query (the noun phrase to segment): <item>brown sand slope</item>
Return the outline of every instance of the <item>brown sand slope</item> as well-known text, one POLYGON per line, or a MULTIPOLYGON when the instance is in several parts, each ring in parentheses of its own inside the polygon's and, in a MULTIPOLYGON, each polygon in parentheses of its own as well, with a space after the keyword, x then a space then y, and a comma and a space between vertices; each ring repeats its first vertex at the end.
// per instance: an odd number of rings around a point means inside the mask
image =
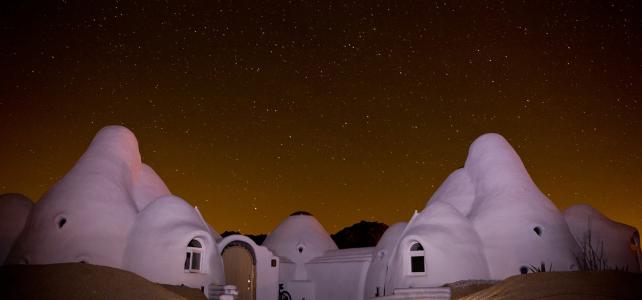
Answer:
POLYGON ((513 276, 493 286, 463 298, 467 300, 478 299, 575 299, 642 299, 642 274, 616 271, 603 271, 601 272, 545 272, 513 276))
POLYGON ((4 266, 0 268, 0 299, 206 299, 200 290, 182 287, 172 287, 172 291, 158 284, 149 281, 131 272, 109 267, 80 263, 67 263, 63 264, 4 266))

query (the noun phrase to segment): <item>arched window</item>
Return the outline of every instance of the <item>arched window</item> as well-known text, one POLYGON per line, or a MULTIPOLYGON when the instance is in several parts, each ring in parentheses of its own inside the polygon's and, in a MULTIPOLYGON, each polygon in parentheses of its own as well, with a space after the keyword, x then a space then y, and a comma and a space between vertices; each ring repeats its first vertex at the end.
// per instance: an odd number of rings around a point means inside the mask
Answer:
POLYGON ((425 265, 425 252, 423 246, 418 242, 413 242, 410 247, 409 251, 410 255, 410 273, 414 275, 425 274, 426 270, 425 265))
POLYGON ((191 239, 187 246, 185 263, 184 264, 184 268, 186 272, 190 272, 194 273, 201 272, 202 245, 200 241, 196 239, 191 239))

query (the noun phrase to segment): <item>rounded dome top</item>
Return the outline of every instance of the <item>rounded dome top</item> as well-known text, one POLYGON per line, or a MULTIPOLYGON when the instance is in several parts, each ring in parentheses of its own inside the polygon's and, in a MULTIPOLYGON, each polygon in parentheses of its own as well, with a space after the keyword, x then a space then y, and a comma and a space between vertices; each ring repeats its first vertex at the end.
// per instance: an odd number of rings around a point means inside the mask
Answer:
POLYGON ((223 266, 215 240, 211 233, 209 226, 205 223, 196 209, 179 197, 170 195, 158 198, 151 203, 139 214, 129 235, 124 256, 124 269, 134 272, 152 281, 169 284, 183 284, 196 288, 212 283, 222 284, 224 280, 223 266), (186 248, 191 245, 197 245, 202 250, 201 254, 202 258, 199 264, 201 272, 195 273, 185 273, 183 268, 186 257, 186 248), (174 272, 167 272, 167 270, 177 270, 174 272))
POLYGON ((273 231, 267 236, 263 244, 277 255, 286 257, 294 261, 307 261, 315 257, 321 256, 325 251, 338 249, 336 245, 328 233, 318 221, 312 215, 300 214, 296 214, 288 217, 273 231))
POLYGON ((563 213, 568 222, 569 219, 580 219, 585 222, 586 222, 588 218, 593 218, 601 220, 609 220, 604 215, 591 206, 586 204, 578 204, 568 207, 563 213))
POLYGON ((376 246, 377 249, 392 249, 401 236, 407 225, 407 222, 399 222, 390 226, 383 234, 379 240, 376 246))

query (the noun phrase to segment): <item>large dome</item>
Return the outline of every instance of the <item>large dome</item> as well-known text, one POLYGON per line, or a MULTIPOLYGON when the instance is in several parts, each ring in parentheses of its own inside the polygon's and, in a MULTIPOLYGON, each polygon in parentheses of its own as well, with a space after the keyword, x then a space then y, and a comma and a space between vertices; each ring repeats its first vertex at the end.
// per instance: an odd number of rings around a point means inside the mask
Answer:
POLYGON ((500 135, 491 133, 480 136, 471 144, 464 168, 457 170, 450 175, 429 201, 426 210, 437 204, 444 203, 451 205, 468 218, 481 239, 488 264, 491 278, 500 279, 519 273, 524 266, 544 264, 552 265, 557 272, 572 269, 575 262, 573 252, 577 250, 577 245, 558 209, 537 187, 530 177, 518 155, 508 142, 500 135))
POLYGON ((107 126, 98 132, 86 151, 69 172, 52 187, 48 191, 34 206, 24 232, 18 239, 7 261, 9 263, 28 263, 41 264, 84 261, 89 263, 117 267, 121 266, 127 235, 136 218, 137 212, 154 199, 169 192, 160 178, 148 167, 142 163, 136 138, 132 132, 121 126, 107 126))
POLYGON ((305 213, 295 213, 287 218, 273 231, 268 235, 263 244, 265 246, 274 252, 278 256, 286 257, 294 262, 306 262, 315 257, 321 256, 325 251, 338 249, 336 245, 322 225, 312 215, 305 213))

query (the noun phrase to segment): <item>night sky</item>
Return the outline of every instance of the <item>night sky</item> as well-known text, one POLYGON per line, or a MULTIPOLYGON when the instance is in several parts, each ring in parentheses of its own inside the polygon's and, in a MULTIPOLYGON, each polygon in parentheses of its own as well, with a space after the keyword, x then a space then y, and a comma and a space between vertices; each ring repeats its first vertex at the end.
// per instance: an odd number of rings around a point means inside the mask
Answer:
POLYGON ((173 193, 199 208, 206 219, 217 231, 236 230, 246 233, 268 233, 295 209, 312 212, 331 233, 363 219, 391 223, 408 220, 415 209, 420 210, 448 174, 464 164, 469 144, 482 133, 499 132, 515 147, 537 185, 561 210, 575 203, 588 203, 615 220, 642 227, 642 1, 578 1, 418 2, 234 1, 120 2, 60 1, 3 1, 0 7, 0 193, 20 192, 35 200, 70 169, 100 128, 110 124, 124 124, 137 135, 143 160, 157 171, 173 193))

